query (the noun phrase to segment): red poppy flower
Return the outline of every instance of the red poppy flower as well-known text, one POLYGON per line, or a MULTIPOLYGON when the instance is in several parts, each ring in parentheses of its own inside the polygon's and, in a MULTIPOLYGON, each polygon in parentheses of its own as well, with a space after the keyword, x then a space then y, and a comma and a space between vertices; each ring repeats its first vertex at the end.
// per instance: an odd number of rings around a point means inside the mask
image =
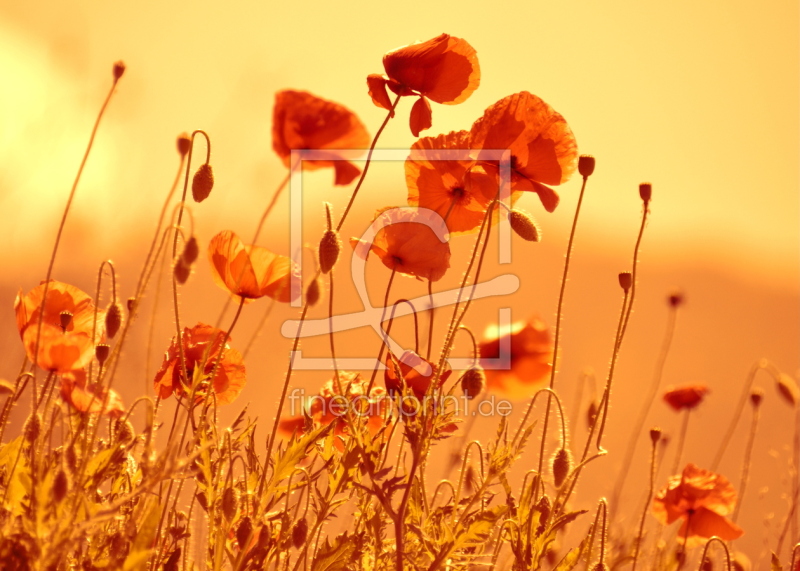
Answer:
POLYGON ((52 279, 47 289, 47 298, 43 304, 44 282, 25 295, 20 291, 15 300, 14 306, 17 326, 29 359, 45 370, 63 373, 82 368, 88 364, 94 356, 95 344, 92 339, 93 334, 98 343, 104 341, 105 330, 104 326, 105 310, 97 310, 97 318, 95 322, 95 307, 90 296, 73 286, 52 279), (43 310, 44 314, 39 342, 38 355, 34 356, 40 315, 43 310))
POLYGON ((103 414, 112 418, 120 418, 126 411, 119 395, 114 389, 109 390, 87 381, 85 369, 80 369, 61 375, 60 394, 63 400, 80 413, 103 414), (102 406, 107 394, 108 401, 106 407, 102 406))
MULTIPOLYGON (((384 377, 386 388, 390 395, 395 393, 402 394, 404 385, 410 389, 415 397, 421 401, 429 391, 431 383, 435 376, 437 366, 429 360, 423 358, 413 351, 405 351, 400 358, 388 354, 385 358, 385 368, 384 377)), ((439 388, 445 382, 452 372, 448 366, 447 370, 443 371, 439 380, 439 388)))
POLYGON ((419 97, 412 109, 410 119, 411 132, 417 137, 420 131, 430 128, 432 121, 429 99, 442 104, 456 104, 465 101, 478 86, 480 81, 480 71, 476 52, 465 40, 442 34, 430 40, 401 47, 386 54, 382 60, 388 78, 375 74, 369 75, 367 79, 370 95, 377 106, 391 110, 392 104, 386 89, 387 85, 396 95, 419 97))
POLYGON ((681 475, 677 475, 670 478, 666 487, 659 491, 653 500, 652 507, 653 514, 663 525, 668 525, 679 519, 684 520, 677 537, 688 537, 689 546, 698 544, 702 539, 717 536, 724 540, 735 540, 743 534, 743 530, 725 516, 733 511, 737 499, 735 489, 724 476, 700 468, 690 463, 684 469, 681 475))
POLYGON ((346 185, 353 181, 361 172, 356 166, 343 158, 357 158, 370 143, 370 137, 366 129, 355 114, 344 106, 317 97, 307 92, 286 90, 277 93, 273 115, 273 148, 287 167, 291 167, 291 150, 308 149, 325 152, 330 155, 331 159, 303 160, 305 168, 312 170, 327 167, 333 167, 335 171, 335 185, 346 185))
POLYGON ((444 219, 448 229, 453 234, 468 233, 475 230, 481 225, 488 205, 497 196, 498 184, 495 168, 489 174, 483 164, 478 164, 470 150, 471 140, 469 132, 461 131, 435 137, 424 137, 415 142, 405 163, 406 180, 409 192, 407 204, 433 210, 444 219))
MULTIPOLYGON (((372 387, 368 397, 366 392, 369 382, 357 373, 344 371, 339 371, 339 382, 344 392, 342 396, 336 389, 336 379, 330 379, 320 389, 319 394, 306 399, 303 405, 305 411, 315 424, 319 426, 337 422, 334 434, 343 436, 347 435, 347 426, 344 416, 352 411, 358 416, 367 416, 367 427, 373 436, 382 427, 387 406, 386 393, 381 387, 372 387)), ((289 435, 295 432, 303 433, 305 421, 303 413, 281 420, 279 427, 284 434, 289 435)), ((341 444, 336 444, 341 450, 341 444)))
POLYGON ((223 231, 216 235, 209 244, 209 255, 214 281, 223 289, 228 291, 237 301, 244 297, 246 302, 265 296, 281 302, 288 302, 298 297, 301 290, 300 277, 297 267, 288 257, 275 254, 265 248, 252 245, 244 245, 237 235, 230 231, 223 231))
POLYGON ((500 100, 488 108, 482 117, 474 123, 471 129, 472 143, 476 148, 489 149, 508 149, 511 153, 511 187, 513 191, 529 191, 536 192, 546 210, 551 213, 557 206, 559 199, 558 194, 547 185, 558 185, 567 181, 576 169, 578 154, 575 138, 564 118, 540 98, 524 91, 500 100))
POLYGON ((378 229, 371 244, 353 237, 350 241, 357 255, 366 260, 371 251, 378 256, 386 267, 408 276, 436 281, 442 278, 449 267, 450 251, 449 244, 446 240, 447 230, 441 218, 431 211, 424 209, 390 208, 379 213, 373 223, 373 229, 378 229))
POLYGON ((692 409, 698 406, 710 389, 705 384, 695 384, 678 387, 669 387, 663 396, 664 401, 672 408, 676 411, 687 409, 692 409))
POLYGON ((517 322, 508 327, 491 326, 486 330, 485 339, 480 345, 481 364, 485 371, 488 390, 497 392, 513 399, 528 398, 545 383, 551 373, 553 345, 548 328, 542 320, 535 318, 528 322, 517 322), (508 362, 498 364, 491 361, 508 357, 508 362))
MULTIPOLYGON (((214 377, 210 382, 216 396, 216 404, 221 405, 231 403, 242 390, 246 382, 246 374, 241 354, 227 344, 222 349, 222 341, 226 335, 224 331, 202 323, 198 324, 191 328, 185 327, 181 336, 189 383, 194 382, 195 377, 210 377, 221 351, 222 355, 214 377)), ((154 388, 159 397, 163 399, 174 393, 182 398, 191 390, 181 382, 181 366, 178 342, 174 337, 154 380, 154 388)), ((198 400, 203 398, 203 389, 196 390, 198 400)))

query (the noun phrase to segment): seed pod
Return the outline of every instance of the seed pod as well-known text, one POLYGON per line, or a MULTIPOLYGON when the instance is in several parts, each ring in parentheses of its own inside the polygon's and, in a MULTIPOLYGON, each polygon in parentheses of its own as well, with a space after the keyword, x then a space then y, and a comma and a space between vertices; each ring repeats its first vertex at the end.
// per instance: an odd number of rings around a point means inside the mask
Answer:
POLYGON ((175 280, 181 285, 185 284, 189 277, 191 272, 191 266, 185 263, 181 256, 176 263, 173 271, 174 271, 175 280))
POLYGON ((552 465, 552 469, 554 480, 554 485, 559 489, 569 473, 571 466, 571 458, 569 452, 565 448, 561 448, 555 454, 552 465))
POLYGON ((135 297, 132 297, 127 300, 127 308, 129 312, 133 311, 137 304, 136 299, 135 297))
POLYGON ((188 265, 193 264, 196 260, 199 254, 199 249, 197 239, 193 236, 185 243, 183 251, 181 255, 182 260, 188 265))
POLYGON ((632 276, 631 272, 620 272, 618 278, 620 286, 626 294, 629 291, 632 285, 632 276))
POLYGON ((182 157, 187 155, 191 148, 192 140, 188 133, 184 132, 179 135, 177 139, 177 148, 179 153, 182 157))
POLYGON ((65 310, 59 314, 60 324, 63 331, 67 329, 71 323, 74 315, 70 312, 65 310))
POLYGON ((222 510, 224 515, 228 521, 232 521, 236 515, 238 504, 238 499, 236 491, 233 487, 228 487, 223 491, 222 502, 222 510))
POLYGON ((527 241, 536 242, 540 241, 540 231, 532 217, 527 213, 521 210, 514 209, 509 214, 508 220, 512 229, 518 235, 527 241))
POLYGON ((106 313, 105 324, 106 332, 109 338, 113 338, 118 331, 122 323, 122 308, 117 302, 113 302, 109 306, 106 313))
POLYGON ((764 395, 764 391, 759 387, 754 387, 750 394, 750 400, 753 407, 756 408, 760 405, 763 399, 764 395))
POLYGON ((95 351, 95 355, 99 364, 102 366, 108 358, 110 351, 110 345, 103 343, 96 345, 95 351))
POLYGON ((32 413, 27 419, 23 427, 23 433, 26 440, 30 443, 32 443, 36 441, 41 433, 42 421, 41 417, 39 413, 32 413))
POLYGON ((795 379, 785 373, 781 373, 777 381, 776 386, 780 395, 792 406, 796 406, 800 400, 800 389, 795 379))
POLYGON ((313 279, 309 284, 306 290, 306 301, 308 305, 312 307, 316 305, 320 298, 320 289, 319 280, 313 279))
POLYGON ((652 185, 649 183, 643 183, 639 185, 639 191, 640 197, 643 201, 646 206, 651 201, 652 192, 652 185))
POLYGON ((594 171, 595 167, 595 158, 590 155, 580 155, 578 163, 578 170, 580 175, 586 178, 592 175, 594 171))
POLYGON ((121 60, 114 63, 112 72, 113 76, 115 82, 119 80, 122 76, 126 69, 126 65, 121 60))
POLYGON ((308 530, 308 525, 307 520, 303 517, 295 524, 292 530, 292 542, 295 548, 300 548, 305 542, 307 538, 308 530))
POLYGON ((461 388, 465 395, 470 399, 476 398, 484 389, 486 380, 483 368, 477 365, 464 372, 460 379, 461 388))
POLYGON ((63 470, 59 469, 54 479, 52 490, 53 498, 56 503, 60 503, 67 494, 69 486, 67 475, 63 470))
POLYGON ((655 444, 660 440, 661 436, 661 429, 657 427, 653 427, 655 428, 651 428, 649 432, 652 443, 655 444))
POLYGON ((236 531, 236 537, 239 544, 240 549, 245 549, 245 544, 248 538, 251 537, 253 528, 252 522, 249 516, 245 516, 242 520, 238 527, 236 531))
POLYGON ((192 194, 195 201, 199 203, 203 201, 209 196, 214 184, 214 177, 212 168, 210 164, 206 163, 200 166, 193 177, 192 188, 192 194))
POLYGON ((341 246, 341 241, 336 231, 331 229, 327 229, 320 240, 319 249, 319 256, 320 270, 325 274, 329 273, 336 263, 340 254, 341 246))

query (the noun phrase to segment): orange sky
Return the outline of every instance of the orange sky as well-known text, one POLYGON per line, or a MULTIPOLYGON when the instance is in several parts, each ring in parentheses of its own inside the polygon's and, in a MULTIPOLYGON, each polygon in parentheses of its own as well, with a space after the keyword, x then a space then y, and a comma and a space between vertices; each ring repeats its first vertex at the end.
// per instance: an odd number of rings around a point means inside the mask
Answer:
MULTIPOLYGON (((764 355, 793 375, 800 365, 800 233, 798 4, 787 1, 759 4, 737 0, 652 2, 604 1, 487 3, 483 2, 239 2, 233 10, 211 1, 114 3, 0 2, 0 209, 1 258, 7 270, 0 280, 0 337, 18 353, 10 301, 19 287, 29 289, 42 279, 58 221, 96 113, 110 83, 112 62, 121 58, 129 66, 104 121, 75 201, 55 275, 90 291, 100 259, 120 260, 123 296, 129 295, 160 207, 177 166, 175 135, 198 127, 209 131, 217 183, 210 199, 195 209, 201 244, 226 227, 248 235, 286 170, 272 151, 270 127, 274 92, 284 88, 304 89, 354 109, 372 134, 385 116, 367 97, 365 75, 382 72, 381 55, 390 49, 445 32, 467 39, 477 50, 482 72, 481 87, 461 106, 434 106, 432 134, 467 128, 494 102, 521 89, 537 94, 567 118, 582 151, 598 157, 582 216, 565 320, 563 378, 574 379, 586 365, 603 377, 618 309, 616 272, 627 269, 641 210, 636 187, 644 180, 654 183, 652 216, 644 239, 640 296, 619 369, 618 410, 640 399, 650 378, 665 321, 664 294, 674 284, 688 289, 688 301, 664 378, 665 385, 702 379, 710 383, 715 411, 699 414, 694 434, 705 435, 725 424, 749 365, 764 355)), ((514 242, 523 288, 513 305, 520 319, 536 311, 552 323, 561 261, 580 183, 575 179, 560 189, 563 204, 549 216, 530 195, 519 203, 541 223, 545 241, 534 251, 514 242)), ((346 232, 357 234, 374 208, 405 201, 402 163, 386 163, 372 169, 346 232)), ((288 347, 274 331, 264 340, 281 348, 278 356, 262 348, 263 362, 248 362, 251 380, 242 400, 257 400, 251 410, 270 420, 288 347)), ((183 293, 186 322, 213 321, 224 298, 201 263, 183 293)), ((341 213, 348 191, 331 187, 332 173, 327 170, 307 175, 308 239, 316 239, 325 198, 341 213)), ((780 471, 789 416, 774 399, 763 424, 761 471, 780 471)), ((769 495, 754 484, 746 513, 756 530, 742 542, 758 552, 764 512, 783 514, 780 493, 785 482, 771 482, 769 495)), ((406 124, 411 103, 404 101, 380 142, 382 148, 408 148, 414 140, 406 124)), ((284 214, 272 219, 263 244, 288 254, 288 230, 284 214)), ((233 337, 247 340, 264 308, 255 303, 233 337)), ((479 332, 502 301, 481 306, 470 318, 479 332)), ((382 268, 370 268, 370 293, 380 296, 387 277, 382 268)), ((625 442, 625 417, 614 416, 610 448, 625 442)), ((653 419, 671 430, 676 419, 657 402, 653 419)), ((173 332, 167 315, 150 368, 173 332)), ((696 459, 709 444, 700 437, 686 451, 696 459)), ((409 279, 397 287, 409 297, 420 294, 409 279)), ((123 387, 130 401, 146 381, 123 387)), ((727 469, 737 474, 739 458, 732 453, 727 469)), ((281 307, 276 318, 296 317, 296 312, 281 307)), ((342 299, 342 308, 358 309, 354 299, 342 299)), ((0 376, 16 375, 16 360, 0 376)), ((489 264, 487 276, 507 270, 489 264)), ((286 196, 278 204, 279 213, 288 210, 286 196)), ((316 387, 320 379, 300 376, 316 387)))

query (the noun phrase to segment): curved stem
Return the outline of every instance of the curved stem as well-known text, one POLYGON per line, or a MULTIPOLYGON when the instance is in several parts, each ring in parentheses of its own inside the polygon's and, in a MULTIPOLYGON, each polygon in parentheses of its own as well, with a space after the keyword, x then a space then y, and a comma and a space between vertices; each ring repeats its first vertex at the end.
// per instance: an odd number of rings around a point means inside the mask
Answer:
POLYGON ((253 237, 251 244, 256 244, 262 230, 265 222, 275 205, 281 193, 288 183, 291 177, 292 169, 289 172, 281 182, 275 191, 271 200, 260 219, 253 237))

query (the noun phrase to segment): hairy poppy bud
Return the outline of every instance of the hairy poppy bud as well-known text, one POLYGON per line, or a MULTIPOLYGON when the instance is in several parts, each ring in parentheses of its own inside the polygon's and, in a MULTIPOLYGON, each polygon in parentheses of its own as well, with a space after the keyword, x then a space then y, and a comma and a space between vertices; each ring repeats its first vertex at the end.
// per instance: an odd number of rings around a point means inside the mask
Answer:
POLYGON ((595 158, 590 155, 582 155, 579 157, 578 166, 579 174, 585 178, 589 177, 593 174, 595 167, 595 158))
POLYGON ((102 366, 108 358, 110 351, 110 345, 102 343, 95 346, 95 355, 99 364, 102 366))
POLYGON ((65 310, 59 314, 60 324, 63 332, 67 329, 71 323, 74 315, 70 312, 65 310))
POLYGON ((121 443, 126 445, 133 441, 135 437, 135 429, 130 421, 124 421, 123 423, 121 419, 116 421, 116 433, 117 441, 121 443))
POLYGON ((200 166, 193 177, 192 186, 192 194, 195 201, 199 203, 203 201, 209 196, 214 184, 214 177, 212 168, 210 164, 206 163, 200 166))
POLYGON ((190 275, 191 270, 191 266, 184 261, 182 257, 178 259, 178 260, 174 268, 174 275, 177 283, 181 285, 185 284, 188 279, 190 275))
POLYGON ((197 239, 193 236, 185 243, 183 251, 181 255, 182 260, 188 265, 193 264, 196 260, 199 254, 199 249, 197 239))
POLYGON ((305 542, 307 538, 308 530, 308 524, 306 518, 301 518, 294 526, 292 530, 292 542, 295 548, 300 548, 305 542))
POLYGON ((618 277, 621 288, 627 293, 630 289, 632 285, 632 276, 631 272, 621 272, 618 277))
POLYGON ((341 241, 335 230, 327 229, 320 240, 319 249, 319 256, 320 270, 326 274, 333 268, 337 261, 341 250, 341 241))
POLYGON ((639 193, 641 198, 646 206, 650 202, 652 194, 652 185, 649 183, 643 183, 639 185, 639 193))
POLYGON ((63 470, 59 469, 53 481, 52 492, 53 498, 56 503, 60 503, 64 498, 68 492, 69 484, 67 474, 63 470))
POLYGON ((36 442, 41 432, 42 419, 39 413, 32 413, 27 419, 23 427, 23 434, 26 440, 30 443, 36 442))
POLYGON ((540 241, 540 232, 533 218, 528 213, 515 209, 509 213, 509 223, 514 232, 527 241, 536 242, 540 241))
POLYGON ((464 372, 460 379, 461 388, 466 396, 471 399, 475 398, 484 390, 486 379, 483 368, 477 365, 464 372))
POLYGON ((228 521, 232 521, 236 515, 238 504, 238 499, 236 491, 233 487, 228 487, 223 491, 222 504, 222 510, 225 517, 228 521))
POLYGON ((757 408, 761 403, 763 399, 764 395, 764 390, 756 386, 750 393, 750 400, 753 407, 757 408))
POLYGON ((306 290, 306 303, 310 306, 315 306, 319 300, 320 296, 320 289, 319 280, 313 279, 309 284, 306 290))
POLYGON ((190 135, 185 132, 178 136, 177 141, 177 148, 179 153, 182 157, 187 155, 191 147, 192 141, 190 135))
POLYGON ((669 294, 668 298, 668 302, 671 307, 676 308, 683 304, 685 300, 683 293, 677 290, 669 294))
POLYGON ((649 432, 652 443, 655 444, 660 440, 661 436, 661 429, 657 427, 653 427, 655 428, 651 428, 649 432))
POLYGON ((126 69, 126 65, 121 60, 114 63, 112 72, 115 82, 119 80, 122 76, 126 69))
POLYGON ((559 489, 568 475, 571 468, 571 458, 569 452, 565 448, 561 448, 555 454, 552 465, 552 469, 554 480, 554 485, 559 489))
POLYGON ((800 389, 795 379, 785 373, 781 373, 776 384, 779 393, 791 406, 796 406, 800 400, 800 389))
POLYGON ((122 323, 122 308, 118 303, 114 302, 109 305, 106 313, 105 324, 106 332, 109 338, 113 338, 118 331, 122 323))
POLYGON ((77 466, 77 458, 74 446, 69 446, 65 449, 64 456, 68 469, 72 472, 76 471, 77 466))
POLYGON ((245 545, 248 540, 252 535, 253 527, 252 522, 249 516, 245 516, 242 520, 236 531, 236 537, 239 544, 240 549, 244 549, 245 545))

